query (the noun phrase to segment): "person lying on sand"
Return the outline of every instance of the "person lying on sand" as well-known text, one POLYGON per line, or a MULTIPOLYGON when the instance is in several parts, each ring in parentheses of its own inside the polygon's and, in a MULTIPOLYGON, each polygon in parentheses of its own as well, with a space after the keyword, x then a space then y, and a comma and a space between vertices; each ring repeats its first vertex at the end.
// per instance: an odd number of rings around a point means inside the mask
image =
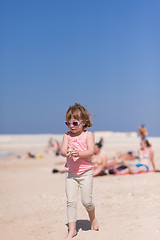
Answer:
POLYGON ((112 167, 117 167, 121 165, 123 165, 121 164, 125 161, 129 161, 134 160, 138 158, 138 156, 136 153, 135 155, 133 151, 129 151, 129 152, 119 155, 119 156, 108 159, 107 158, 106 167, 108 169, 112 167))
POLYGON ((151 147, 151 145, 147 139, 143 139, 140 144, 141 146, 141 147, 138 151, 139 159, 138 163, 135 165, 124 165, 124 169, 120 170, 122 171, 117 171, 120 169, 116 168, 113 168, 114 172, 115 173, 120 175, 129 174, 127 173, 133 174, 145 172, 149 172, 150 170, 150 162, 152 165, 154 173, 156 170, 154 160, 154 153, 151 147))
POLYGON ((26 159, 31 159, 29 158, 38 159, 36 158, 40 159, 45 157, 41 154, 40 155, 36 155, 33 153, 29 152, 25 155, 23 155, 25 156, 21 158, 26 159))

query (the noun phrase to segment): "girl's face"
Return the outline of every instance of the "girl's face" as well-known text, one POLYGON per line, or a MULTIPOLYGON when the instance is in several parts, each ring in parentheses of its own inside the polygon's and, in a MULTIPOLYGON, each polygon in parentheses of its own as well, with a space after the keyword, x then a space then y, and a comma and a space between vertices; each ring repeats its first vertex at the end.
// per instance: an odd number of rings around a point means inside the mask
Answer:
POLYGON ((73 117, 71 117, 70 121, 68 121, 66 125, 68 126, 69 131, 70 131, 75 134, 77 134, 81 133, 84 129, 85 122, 82 120, 78 120, 73 117))

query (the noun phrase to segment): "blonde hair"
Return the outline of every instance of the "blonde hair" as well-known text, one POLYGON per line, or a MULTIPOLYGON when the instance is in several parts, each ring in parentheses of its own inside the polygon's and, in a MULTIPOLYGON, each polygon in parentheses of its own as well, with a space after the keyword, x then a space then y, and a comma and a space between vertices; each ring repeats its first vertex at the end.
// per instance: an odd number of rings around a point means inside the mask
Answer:
POLYGON ((83 120, 85 124, 84 127, 84 128, 91 127, 92 125, 91 120, 92 116, 90 116, 90 115, 86 109, 81 105, 77 103, 75 103, 75 104, 69 107, 66 113, 66 121, 70 121, 70 120, 72 117, 78 120, 83 120))

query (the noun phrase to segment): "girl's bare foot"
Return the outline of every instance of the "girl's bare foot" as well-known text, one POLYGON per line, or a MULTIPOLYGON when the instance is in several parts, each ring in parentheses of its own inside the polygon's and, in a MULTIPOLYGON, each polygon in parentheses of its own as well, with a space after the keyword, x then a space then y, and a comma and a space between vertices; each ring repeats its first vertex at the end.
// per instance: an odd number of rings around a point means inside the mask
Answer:
POLYGON ((77 235, 77 232, 75 231, 69 231, 69 232, 65 238, 63 239, 71 239, 77 235))
POLYGON ((89 211, 88 212, 90 220, 91 226, 91 230, 93 230, 98 231, 99 229, 98 221, 97 220, 95 216, 95 207, 93 210, 89 211))
POLYGON ((99 231, 99 227, 97 219, 95 218, 91 223, 91 230, 99 231))
POLYGON ((76 222, 70 222, 69 224, 68 222, 69 229, 68 227, 69 230, 67 236, 63 239, 71 239, 75 236, 77 235, 76 228, 76 222))

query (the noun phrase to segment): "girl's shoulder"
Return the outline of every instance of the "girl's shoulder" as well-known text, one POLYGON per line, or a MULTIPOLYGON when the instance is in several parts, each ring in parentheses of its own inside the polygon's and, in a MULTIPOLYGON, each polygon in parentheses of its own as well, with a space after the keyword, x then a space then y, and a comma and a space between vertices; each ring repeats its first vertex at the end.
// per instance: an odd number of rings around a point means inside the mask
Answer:
POLYGON ((70 131, 67 132, 66 131, 64 135, 68 135, 66 136, 70 135, 70 131))
POLYGON ((89 136, 89 138, 94 136, 92 132, 87 130, 83 130, 85 131, 83 132, 82 136, 88 138, 89 136))
POLYGON ((70 132, 65 132, 63 136, 63 138, 68 138, 70 136, 70 132))
POLYGON ((87 130, 85 130, 86 134, 90 135, 94 135, 93 134, 91 131, 87 130))
POLYGON ((94 140, 94 135, 91 131, 87 131, 86 134, 86 135, 87 140, 91 141, 89 140, 94 140))

